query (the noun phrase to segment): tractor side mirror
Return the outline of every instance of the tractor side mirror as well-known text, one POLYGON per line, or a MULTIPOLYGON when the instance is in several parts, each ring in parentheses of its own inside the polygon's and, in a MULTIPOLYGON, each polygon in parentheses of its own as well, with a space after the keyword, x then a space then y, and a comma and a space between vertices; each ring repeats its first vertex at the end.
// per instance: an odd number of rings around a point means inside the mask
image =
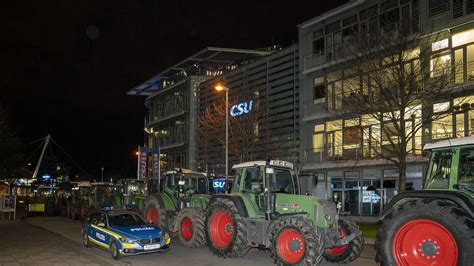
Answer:
POLYGON ((258 192, 259 193, 263 192, 263 185, 262 183, 254 182, 256 183, 252 183, 251 186, 251 190, 254 191, 258 192))

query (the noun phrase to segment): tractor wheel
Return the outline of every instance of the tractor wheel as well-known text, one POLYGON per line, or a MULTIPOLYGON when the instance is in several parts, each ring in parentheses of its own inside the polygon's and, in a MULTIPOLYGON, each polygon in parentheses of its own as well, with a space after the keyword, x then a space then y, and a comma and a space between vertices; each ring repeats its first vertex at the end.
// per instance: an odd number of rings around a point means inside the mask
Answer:
POLYGON ((338 246, 326 249, 324 253, 325 259, 330 262, 341 263, 348 263, 358 258, 362 251, 364 241, 360 230, 357 225, 353 222, 349 220, 344 219, 340 219, 338 221, 340 229, 339 233, 344 236, 354 233, 359 234, 359 236, 353 239, 349 244, 342 246, 338 246))
POLYGON ((218 198, 208 206, 206 217, 206 241, 211 251, 217 256, 226 258, 229 257, 239 257, 245 255, 250 249, 247 238, 248 230, 246 225, 235 205, 232 201, 227 199, 218 198))
POLYGON ((394 207, 385 217, 378 231, 376 244, 377 254, 376 258, 383 265, 471 265, 474 260, 474 241, 474 220, 462 209, 448 201, 425 199, 417 199, 394 207))
POLYGON ((149 197, 148 197, 145 203, 145 217, 147 222, 151 222, 156 225, 160 226, 161 228, 168 229, 166 226, 166 211, 164 208, 159 202, 157 198, 151 196, 149 197))
POLYGON ((304 265, 318 265, 322 259, 323 251, 323 239, 320 231, 312 225, 311 221, 301 217, 288 217, 275 222, 277 223, 271 228, 271 250, 272 256, 277 265, 289 265, 293 264, 304 265))
POLYGON ((177 219, 176 228, 178 232, 179 238, 182 244, 187 247, 198 247, 202 246, 206 244, 205 235, 205 216, 203 212, 197 209, 185 208, 178 214, 177 219))

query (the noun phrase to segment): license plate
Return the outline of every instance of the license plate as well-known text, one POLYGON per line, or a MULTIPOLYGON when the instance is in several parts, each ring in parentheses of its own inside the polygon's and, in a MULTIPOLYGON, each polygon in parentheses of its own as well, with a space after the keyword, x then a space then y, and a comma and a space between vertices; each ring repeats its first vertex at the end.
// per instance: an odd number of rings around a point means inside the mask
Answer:
POLYGON ((144 246, 144 250, 147 250, 158 249, 162 246, 159 244, 154 244, 150 245, 146 245, 144 246))

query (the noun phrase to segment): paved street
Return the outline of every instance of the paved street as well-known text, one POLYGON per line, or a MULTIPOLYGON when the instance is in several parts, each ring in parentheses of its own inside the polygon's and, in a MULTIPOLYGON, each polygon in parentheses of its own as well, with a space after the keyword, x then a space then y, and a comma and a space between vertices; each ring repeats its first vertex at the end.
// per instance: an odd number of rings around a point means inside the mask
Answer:
POLYGON ((96 265, 111 265, 124 264, 113 261, 107 253, 96 249, 87 249, 78 243, 67 239, 63 237, 26 223, 22 221, 0 221, 0 265, 96 265))
MULTIPOLYGON (((6 222, 0 223, 0 234, 2 238, 0 249, 1 258, 8 258, 0 262, 27 264, 56 264, 60 265, 71 264, 89 264, 94 263, 104 265, 119 263, 112 260, 106 251, 96 247, 88 249, 81 245, 80 222, 60 217, 31 217, 22 222, 6 222), (41 228, 46 228, 49 232, 41 228)), ((171 250, 167 252, 127 257, 121 260, 121 264, 144 265, 160 264, 167 265, 224 265, 228 266, 237 265, 274 265, 269 253, 257 249, 251 250, 245 257, 233 259, 221 259, 215 256, 205 247, 194 249, 187 248, 181 245, 177 239, 173 239, 171 250)), ((373 259, 374 254, 372 246, 367 245, 361 258, 350 264, 364 266, 377 265, 373 259)), ((336 265, 325 262, 321 265, 336 265)))

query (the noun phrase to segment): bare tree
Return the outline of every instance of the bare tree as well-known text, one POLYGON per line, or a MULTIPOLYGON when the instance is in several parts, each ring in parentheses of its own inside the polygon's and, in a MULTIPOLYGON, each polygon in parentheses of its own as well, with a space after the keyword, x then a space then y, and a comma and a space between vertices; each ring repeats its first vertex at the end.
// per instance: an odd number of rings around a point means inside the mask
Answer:
POLYGON ((411 23, 406 22, 385 25, 393 26, 371 32, 361 31, 354 33, 354 42, 341 50, 346 60, 340 62, 337 67, 344 70, 342 81, 340 85, 335 87, 334 96, 328 95, 329 102, 328 109, 336 114, 340 114, 348 121, 352 118, 356 118, 348 128, 346 124, 345 139, 354 139, 364 148, 357 151, 361 157, 378 157, 394 164, 399 172, 399 191, 406 191, 406 171, 409 157, 421 154, 422 132, 423 127, 429 130, 431 123, 452 114, 454 106, 449 104, 441 104, 454 97, 453 84, 457 69, 451 61, 450 57, 441 55, 437 57, 433 51, 438 49, 431 44, 443 45, 436 42, 441 36, 422 37, 420 33, 414 33, 410 28, 411 23), (370 141, 363 143, 362 138, 370 141))
MULTIPOLYGON (((229 139, 228 143, 229 151, 229 158, 233 157, 240 162, 255 160, 261 148, 258 144, 260 138, 263 138, 264 133, 259 123, 259 119, 262 115, 260 103, 258 98, 251 100, 246 100, 252 97, 242 97, 239 95, 232 95, 229 100, 229 139), (236 112, 238 115, 233 116, 236 112), (247 101, 242 101, 243 98, 247 101)), ((202 110, 199 115, 198 128, 198 144, 201 148, 214 146, 217 142, 222 148, 223 152, 225 148, 225 126, 226 120, 225 97, 221 97, 202 110)))
POLYGON ((1 104, 0 105, 0 178, 8 181, 11 186, 14 183, 16 179, 28 175, 28 171, 23 164, 23 145, 17 136, 16 132, 10 125, 9 121, 8 108, 1 104))

